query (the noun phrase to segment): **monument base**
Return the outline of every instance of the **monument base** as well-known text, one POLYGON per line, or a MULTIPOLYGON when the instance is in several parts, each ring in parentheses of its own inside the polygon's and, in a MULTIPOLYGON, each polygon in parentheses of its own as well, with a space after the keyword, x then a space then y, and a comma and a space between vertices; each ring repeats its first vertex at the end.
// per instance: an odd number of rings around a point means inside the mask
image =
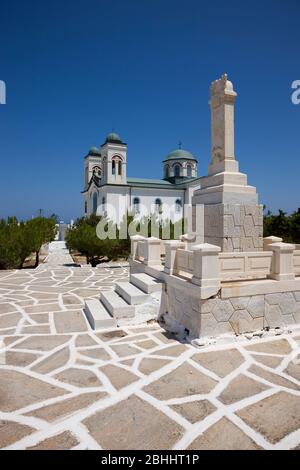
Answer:
MULTIPOLYGON (((252 332, 266 328, 279 328, 296 325, 300 323, 300 290, 297 290, 256 295, 248 295, 236 297, 222 298, 216 296, 210 299, 204 300, 192 296, 190 292, 185 292, 173 286, 168 286, 167 291, 163 295, 167 296, 168 309, 167 314, 188 331, 190 337, 200 338, 209 336, 214 337, 225 334, 233 334, 237 335, 252 332)), ((259 281, 252 281, 253 285, 259 281)), ((299 288, 300 289, 300 283, 298 280, 299 288)))
POLYGON ((232 204, 212 204, 204 206, 204 242, 219 246, 222 252, 257 251, 263 250, 263 206, 256 204, 252 205, 232 204))

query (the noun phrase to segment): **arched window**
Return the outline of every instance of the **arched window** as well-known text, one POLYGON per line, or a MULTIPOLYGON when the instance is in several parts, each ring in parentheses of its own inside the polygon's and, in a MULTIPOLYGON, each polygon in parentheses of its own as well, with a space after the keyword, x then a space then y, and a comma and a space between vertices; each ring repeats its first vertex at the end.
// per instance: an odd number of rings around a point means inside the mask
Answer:
POLYGON ((140 212, 140 199, 137 197, 136 196, 133 200, 133 208, 134 214, 139 214, 140 212))
POLYGON ((117 156, 114 156, 112 160, 112 175, 121 175, 122 173, 122 161, 121 157, 117 156))
POLYGON ((162 211, 162 202, 160 198, 157 198, 155 201, 155 210, 157 213, 161 213, 162 211))
POLYGON ((187 175, 188 177, 192 177, 192 166, 191 165, 187 165, 187 175))
POLYGON ((181 213, 182 207, 182 203, 181 199, 177 199, 175 202, 175 209, 176 213, 181 213))
POLYGON ((168 178, 169 176, 169 167, 167 164, 165 167, 165 178, 168 178))
POLYGON ((174 173, 175 177, 179 177, 180 175, 180 165, 175 165, 174 169, 174 173))
POLYGON ((96 215, 98 204, 98 198, 97 193, 94 193, 93 196, 93 213, 95 213, 96 215))
POLYGON ((93 173, 96 177, 100 178, 101 176, 101 168, 99 166, 95 166, 94 168, 93 166, 93 173))

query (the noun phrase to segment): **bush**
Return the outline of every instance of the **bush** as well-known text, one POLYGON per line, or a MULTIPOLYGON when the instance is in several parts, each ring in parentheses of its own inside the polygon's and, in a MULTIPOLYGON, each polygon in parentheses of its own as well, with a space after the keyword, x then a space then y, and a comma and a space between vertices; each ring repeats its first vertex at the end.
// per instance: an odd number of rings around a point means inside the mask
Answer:
MULTIPOLYGON (((130 237, 127 229, 133 221, 133 217, 129 215, 125 216, 119 228, 109 220, 93 215, 89 217, 84 217, 77 220, 73 226, 67 231, 66 238, 67 249, 79 252, 86 257, 87 263, 95 266, 105 260, 109 260, 127 259, 130 254, 130 237), (102 240, 97 235, 96 228, 100 220, 106 232, 110 228, 116 236, 114 239, 106 238, 102 240), (122 238, 123 234, 126 234, 126 238, 122 238)), ((144 224, 145 236, 151 236, 151 216, 143 218, 140 222, 136 222, 136 230, 140 232, 141 224, 144 224)), ((157 236, 162 237, 168 223, 170 226, 170 239, 174 239, 175 229, 175 224, 165 221, 160 224, 157 236)), ((183 227, 183 222, 181 219, 176 225, 183 227)))
POLYGON ((284 242, 293 243, 300 243, 300 208, 294 212, 290 215, 288 215, 283 211, 279 209, 278 214, 272 214, 269 210, 264 217, 264 237, 271 236, 271 235, 281 237, 284 242))
POLYGON ((37 217, 26 222, 20 222, 14 217, 10 217, 6 220, 1 219, 0 224, 0 269, 21 269, 25 260, 30 254, 35 253, 36 257, 35 267, 37 267, 39 263, 39 255, 41 247, 43 244, 54 240, 56 229, 55 224, 55 220, 52 218, 37 217))

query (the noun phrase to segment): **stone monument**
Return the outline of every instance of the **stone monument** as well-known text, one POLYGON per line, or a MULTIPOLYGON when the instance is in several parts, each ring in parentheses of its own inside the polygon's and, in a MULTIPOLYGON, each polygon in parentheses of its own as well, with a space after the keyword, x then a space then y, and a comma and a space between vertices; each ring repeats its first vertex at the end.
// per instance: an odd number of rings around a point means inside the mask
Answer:
POLYGON ((211 162, 208 169, 208 176, 201 179, 201 188, 195 192, 192 202, 193 206, 203 205, 203 241, 220 247, 222 252, 247 251, 259 251, 263 249, 263 223, 262 206, 258 204, 258 196, 256 192, 256 188, 247 184, 247 175, 239 172, 239 163, 235 160, 234 145, 234 105, 237 94, 234 90, 232 84, 225 73, 221 78, 213 82, 210 89, 211 95, 210 103, 211 111, 211 162))

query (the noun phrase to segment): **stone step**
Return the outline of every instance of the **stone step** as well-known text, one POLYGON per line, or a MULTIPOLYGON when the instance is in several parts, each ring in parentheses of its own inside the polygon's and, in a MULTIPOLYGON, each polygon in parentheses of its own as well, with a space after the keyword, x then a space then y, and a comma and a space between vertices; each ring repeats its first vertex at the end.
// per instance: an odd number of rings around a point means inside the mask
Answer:
POLYGON ((135 313, 135 309, 134 305, 129 305, 117 292, 113 291, 106 291, 101 293, 100 297, 101 301, 107 309, 110 314, 116 319, 121 318, 125 318, 134 317, 135 313))
POLYGON ((116 291, 128 304, 133 305, 137 305, 147 301, 148 300, 150 296, 142 291, 137 287, 131 283, 129 282, 116 282, 115 285, 115 289, 116 291))
POLYGON ((142 290, 144 292, 148 294, 161 291, 162 287, 162 283, 149 275, 145 273, 137 273, 135 274, 131 274, 130 277, 130 282, 135 286, 142 290))
POLYGON ((109 313, 103 304, 97 299, 94 299, 85 301, 85 306, 84 311, 87 318, 92 328, 95 329, 108 328, 116 326, 116 321, 109 313))

